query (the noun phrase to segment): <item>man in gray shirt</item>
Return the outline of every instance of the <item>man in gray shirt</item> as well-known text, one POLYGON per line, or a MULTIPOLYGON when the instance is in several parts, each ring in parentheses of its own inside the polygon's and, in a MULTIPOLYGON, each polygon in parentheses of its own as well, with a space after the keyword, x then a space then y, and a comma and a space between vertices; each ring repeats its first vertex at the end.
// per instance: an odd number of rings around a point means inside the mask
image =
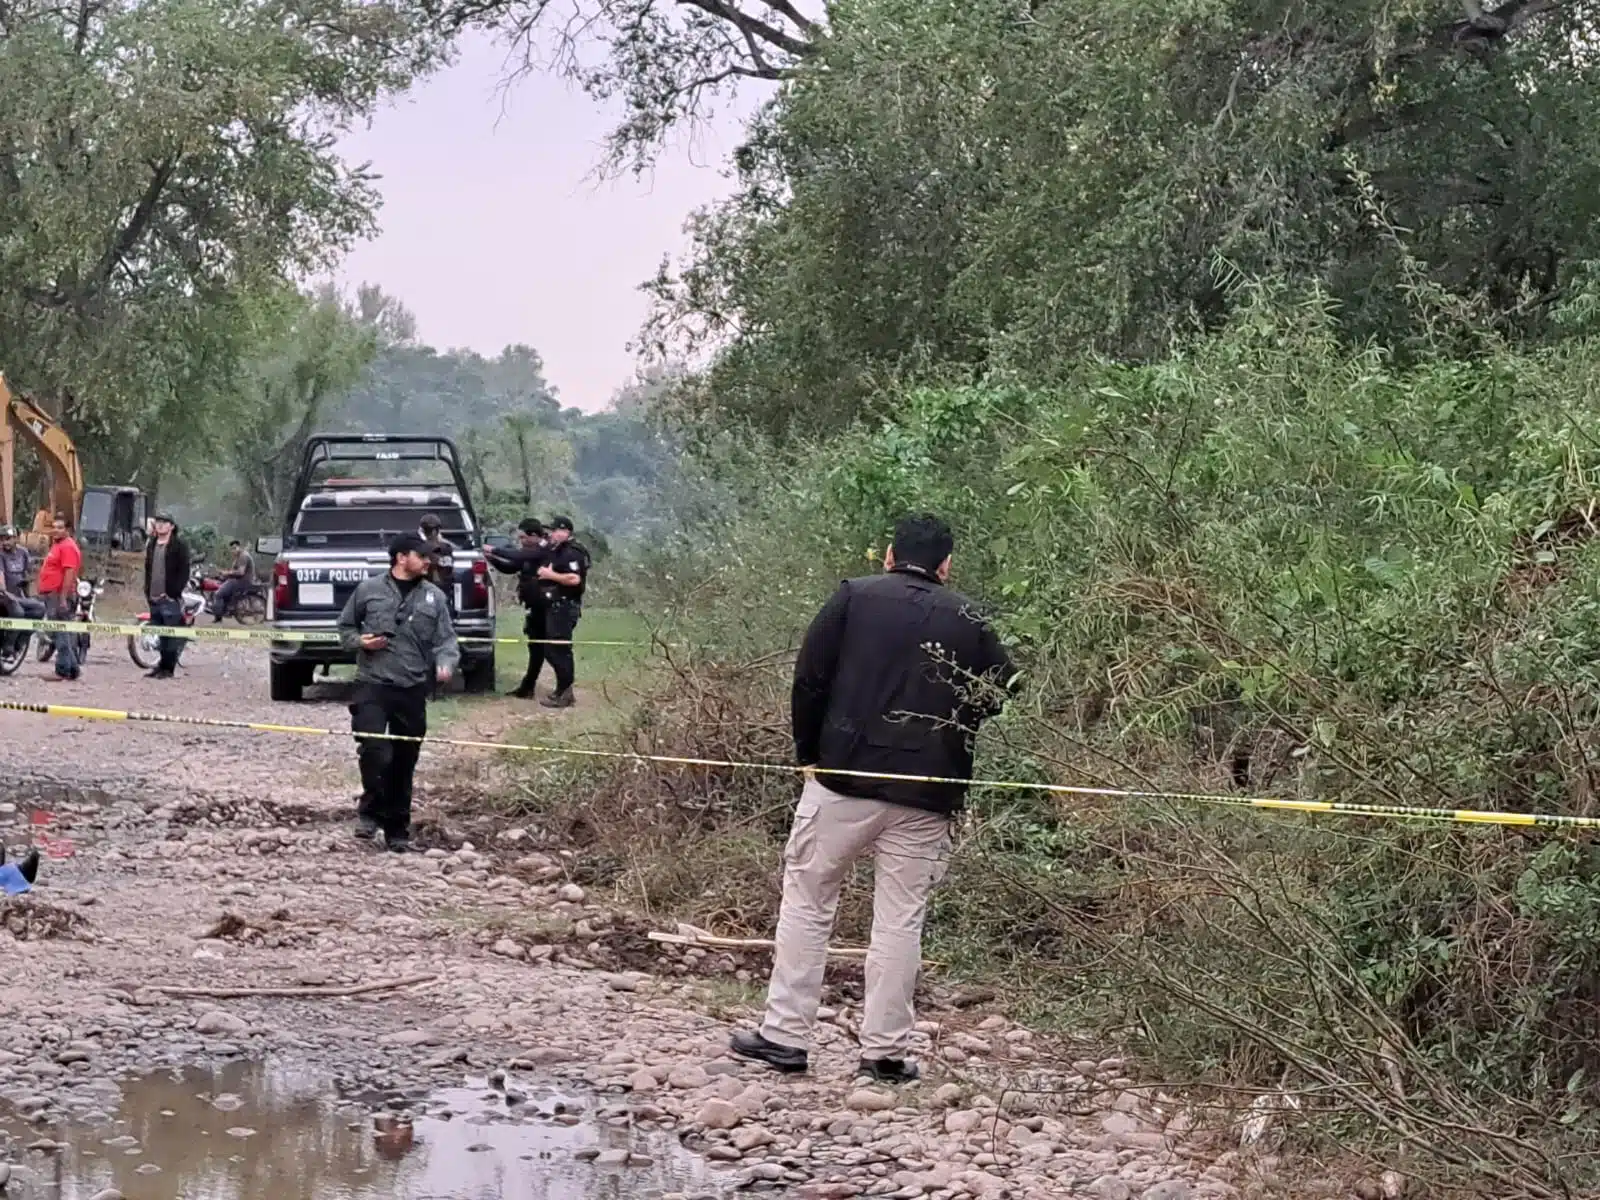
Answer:
POLYGON ((429 546, 417 535, 402 535, 389 543, 390 570, 358 584, 337 620, 342 646, 357 653, 357 685, 350 709, 364 788, 357 812, 357 836, 369 840, 382 830, 389 851, 409 851, 414 770, 426 732, 426 706, 433 684, 448 682, 459 663, 459 650, 444 592, 425 578, 430 569, 429 546), (367 736, 386 733, 399 740, 367 736))
POLYGON ((229 543, 232 556, 232 565, 224 574, 223 581, 215 594, 213 605, 214 623, 219 623, 231 614, 233 605, 239 596, 246 594, 255 581, 256 566, 253 557, 237 539, 229 543))
POLYGON ((32 568, 31 557, 28 550, 18 543, 15 527, 0 525, 0 570, 3 574, 4 599, 11 616, 38 619, 43 617, 45 610, 43 602, 27 596, 28 583, 32 568))

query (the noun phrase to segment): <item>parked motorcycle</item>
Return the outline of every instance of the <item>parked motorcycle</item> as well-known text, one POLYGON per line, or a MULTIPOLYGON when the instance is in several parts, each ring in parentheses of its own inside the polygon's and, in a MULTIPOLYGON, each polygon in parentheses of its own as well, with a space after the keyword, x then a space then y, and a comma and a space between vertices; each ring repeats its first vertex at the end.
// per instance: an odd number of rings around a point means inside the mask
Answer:
POLYGON ((26 658, 33 636, 33 630, 16 630, 0 632, 0 676, 8 676, 14 674, 26 658))
MULTIPOLYGON (((80 621, 87 624, 95 622, 95 604, 104 591, 105 579, 92 580, 79 578, 66 619, 70 621, 80 621)), ((36 638, 38 662, 49 662, 55 651, 54 635, 45 634, 36 638)), ((92 638, 89 632, 73 635, 77 640, 77 660, 81 664, 86 661, 92 638)))
MULTIPOLYGON (((242 625, 260 624, 265 621, 267 608, 265 588, 258 583, 253 583, 243 592, 234 596, 230 615, 235 621, 242 625)), ((221 577, 212 576, 200 580, 205 600, 205 612, 216 614, 217 594, 225 580, 221 577)))
MULTIPOLYGON (((130 634, 127 638, 128 653, 135 665, 148 671, 159 664, 161 632, 163 627, 150 625, 151 615, 146 611, 137 615, 136 623, 145 628, 138 634, 130 634)), ((194 570, 183 590, 180 602, 183 628, 192 628, 198 616, 207 606, 202 571, 194 570)))

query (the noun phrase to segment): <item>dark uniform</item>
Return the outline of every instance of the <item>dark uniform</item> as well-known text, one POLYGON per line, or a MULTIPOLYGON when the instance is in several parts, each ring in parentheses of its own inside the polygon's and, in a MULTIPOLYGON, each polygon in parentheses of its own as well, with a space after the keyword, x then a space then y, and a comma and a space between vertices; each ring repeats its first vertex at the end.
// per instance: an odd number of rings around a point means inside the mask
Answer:
MULTIPOLYGON (((362 734, 390 734, 396 737, 419 739, 426 735, 426 705, 441 666, 455 672, 460 657, 445 593, 426 578, 404 581, 387 572, 359 583, 337 620, 342 645, 357 652, 357 685, 350 711, 357 740, 363 791, 358 810, 362 836, 370 836, 381 828, 390 849, 404 850, 409 843, 414 773, 421 747, 418 741, 361 738, 362 734), (382 650, 369 651, 360 647, 363 634, 383 635, 389 642, 382 650)), ((405 538, 395 542, 427 555, 421 538, 405 538)))
MULTIPOLYGON (((578 583, 570 585, 546 579, 538 580, 544 604, 544 632, 548 642, 545 655, 555 674, 555 692, 542 703, 547 707, 570 707, 574 702, 575 666, 572 639, 581 616, 587 578, 591 563, 587 549, 570 537, 562 541, 552 540, 546 549, 544 565, 557 574, 578 576, 578 583)), ((551 532, 564 529, 570 534, 573 526, 567 518, 557 518, 550 523, 551 532)))
POLYGON ((545 606, 537 571, 545 565, 547 548, 542 527, 530 520, 521 531, 525 537, 540 539, 533 544, 525 544, 509 550, 484 549, 485 556, 490 565, 503 574, 516 574, 518 578, 518 599, 525 609, 524 635, 528 640, 528 663, 524 678, 510 694, 522 698, 532 698, 537 680, 545 661, 545 606))

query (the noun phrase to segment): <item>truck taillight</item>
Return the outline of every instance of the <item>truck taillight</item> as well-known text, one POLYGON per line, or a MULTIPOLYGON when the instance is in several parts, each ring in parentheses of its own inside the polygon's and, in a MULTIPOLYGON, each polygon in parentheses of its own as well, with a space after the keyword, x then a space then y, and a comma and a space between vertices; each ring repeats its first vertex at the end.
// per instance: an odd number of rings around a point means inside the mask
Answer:
POLYGON ((487 608, 489 604, 490 587, 488 577, 488 563, 480 558, 472 564, 471 608, 487 608))
POLYGON ((273 608, 275 612, 290 607, 290 570, 287 562, 280 560, 274 564, 273 608))

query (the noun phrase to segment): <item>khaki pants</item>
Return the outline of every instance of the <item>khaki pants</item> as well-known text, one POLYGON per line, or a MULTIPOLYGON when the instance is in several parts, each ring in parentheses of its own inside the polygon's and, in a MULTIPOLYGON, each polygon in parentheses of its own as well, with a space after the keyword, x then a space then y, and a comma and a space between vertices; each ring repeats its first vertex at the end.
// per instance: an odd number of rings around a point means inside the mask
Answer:
POLYGON ((885 802, 841 796, 813 780, 805 782, 785 852, 784 886, 763 1033, 770 1041, 793 1047, 809 1047, 821 995, 827 943, 832 933, 840 890, 855 860, 870 851, 874 858, 874 920, 865 972, 866 992, 860 1039, 862 1058, 905 1058, 914 1021, 913 996, 921 959, 921 935, 928 895, 945 874, 951 843, 951 820, 944 816, 885 802))

